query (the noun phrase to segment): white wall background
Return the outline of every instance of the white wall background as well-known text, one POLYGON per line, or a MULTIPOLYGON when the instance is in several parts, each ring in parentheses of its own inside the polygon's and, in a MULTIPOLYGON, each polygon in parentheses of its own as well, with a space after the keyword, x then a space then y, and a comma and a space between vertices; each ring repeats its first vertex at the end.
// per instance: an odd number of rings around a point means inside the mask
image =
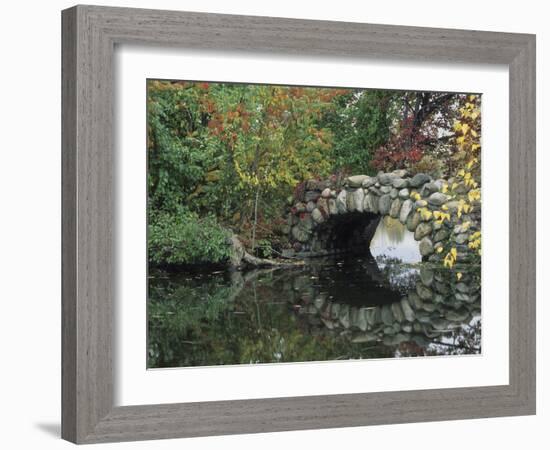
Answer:
MULTIPOLYGON (((42 1, 4 2, 0 19, 1 46, 0 95, 0 200, 0 331, 1 335, 0 408, 2 428, 0 444, 3 448, 39 448, 43 450, 69 448, 70 444, 60 440, 60 142, 60 10, 73 5, 71 1, 58 0, 42 1)), ((279 433, 119 444, 117 448, 170 449, 185 446, 189 449, 230 448, 333 448, 340 445, 411 449, 442 448, 446 450, 472 448, 547 448, 549 439, 545 428, 550 420, 550 397, 544 377, 550 354, 547 349, 549 334, 542 326, 550 318, 543 302, 544 250, 548 250, 548 241, 543 234, 545 218, 544 198, 550 195, 548 184, 542 185, 544 162, 543 152, 548 115, 545 106, 550 104, 550 92, 544 85, 550 76, 546 67, 550 52, 546 43, 550 39, 545 2, 536 0, 485 2, 466 0, 446 3, 439 0, 395 0, 364 2, 350 0, 298 2, 294 0, 261 1, 255 0, 188 0, 126 1, 97 1, 107 5, 364 22, 537 33, 538 218, 539 240, 538 299, 538 416, 279 433)))

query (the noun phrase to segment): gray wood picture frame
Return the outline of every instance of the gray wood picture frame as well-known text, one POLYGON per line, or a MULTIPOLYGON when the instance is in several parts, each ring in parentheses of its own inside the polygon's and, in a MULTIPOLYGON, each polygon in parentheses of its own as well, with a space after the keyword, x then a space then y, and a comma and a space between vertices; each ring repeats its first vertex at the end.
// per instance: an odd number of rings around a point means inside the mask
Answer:
POLYGON ((77 443, 87 443, 279 431, 535 414, 535 35, 350 23, 87 6, 77 6, 62 12, 62 438, 77 443), (509 68, 510 104, 510 175, 509 384, 497 386, 243 400, 114 407, 113 398, 113 316, 114 306, 113 220, 114 214, 113 145, 113 54, 115 45, 125 43, 187 48, 335 57, 404 59, 418 61, 506 64, 509 68))

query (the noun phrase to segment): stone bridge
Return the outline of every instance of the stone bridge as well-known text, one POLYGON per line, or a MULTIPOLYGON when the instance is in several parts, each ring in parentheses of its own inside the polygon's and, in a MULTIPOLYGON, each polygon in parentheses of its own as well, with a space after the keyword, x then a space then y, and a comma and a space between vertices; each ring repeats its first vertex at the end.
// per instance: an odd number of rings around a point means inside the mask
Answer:
MULTIPOLYGON (((439 260, 438 249, 450 240, 458 252, 457 261, 466 256, 469 234, 481 227, 481 209, 478 201, 467 214, 457 214, 461 202, 454 196, 444 193, 446 185, 450 186, 455 180, 435 179, 421 172, 410 177, 405 169, 389 173, 380 173, 376 176, 358 175, 348 177, 339 183, 335 180, 310 180, 304 183, 295 195, 288 217, 288 233, 294 252, 300 256, 320 256, 348 252, 367 251, 380 219, 386 216, 399 220, 409 231, 413 232, 424 260, 439 260), (441 214, 448 215, 441 221, 441 214)), ((469 189, 462 183, 457 183, 455 193, 466 194, 469 189)))

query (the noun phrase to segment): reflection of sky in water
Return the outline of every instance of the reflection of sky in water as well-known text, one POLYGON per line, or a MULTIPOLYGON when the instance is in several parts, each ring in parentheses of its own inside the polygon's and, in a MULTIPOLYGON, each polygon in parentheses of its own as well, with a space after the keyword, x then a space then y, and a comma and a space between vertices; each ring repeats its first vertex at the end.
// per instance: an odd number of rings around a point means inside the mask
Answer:
POLYGON ((377 259, 382 256, 389 258, 396 258, 405 263, 416 263, 420 262, 422 258, 420 254, 418 242, 414 238, 414 233, 407 230, 405 226, 401 224, 398 220, 390 217, 385 217, 379 224, 370 245, 370 249, 373 256, 377 259))

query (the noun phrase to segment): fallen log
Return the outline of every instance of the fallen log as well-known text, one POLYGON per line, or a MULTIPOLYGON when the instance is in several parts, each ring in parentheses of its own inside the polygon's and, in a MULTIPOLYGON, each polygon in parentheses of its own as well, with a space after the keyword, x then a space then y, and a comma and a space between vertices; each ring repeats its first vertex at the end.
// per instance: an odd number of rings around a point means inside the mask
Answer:
POLYGON ((250 266, 258 268, 273 267, 277 267, 279 268, 299 266, 304 264, 303 260, 293 261, 283 261, 256 257, 247 252, 237 236, 233 234, 230 239, 231 240, 232 252, 230 259, 230 266, 234 269, 239 270, 246 266, 250 266))

